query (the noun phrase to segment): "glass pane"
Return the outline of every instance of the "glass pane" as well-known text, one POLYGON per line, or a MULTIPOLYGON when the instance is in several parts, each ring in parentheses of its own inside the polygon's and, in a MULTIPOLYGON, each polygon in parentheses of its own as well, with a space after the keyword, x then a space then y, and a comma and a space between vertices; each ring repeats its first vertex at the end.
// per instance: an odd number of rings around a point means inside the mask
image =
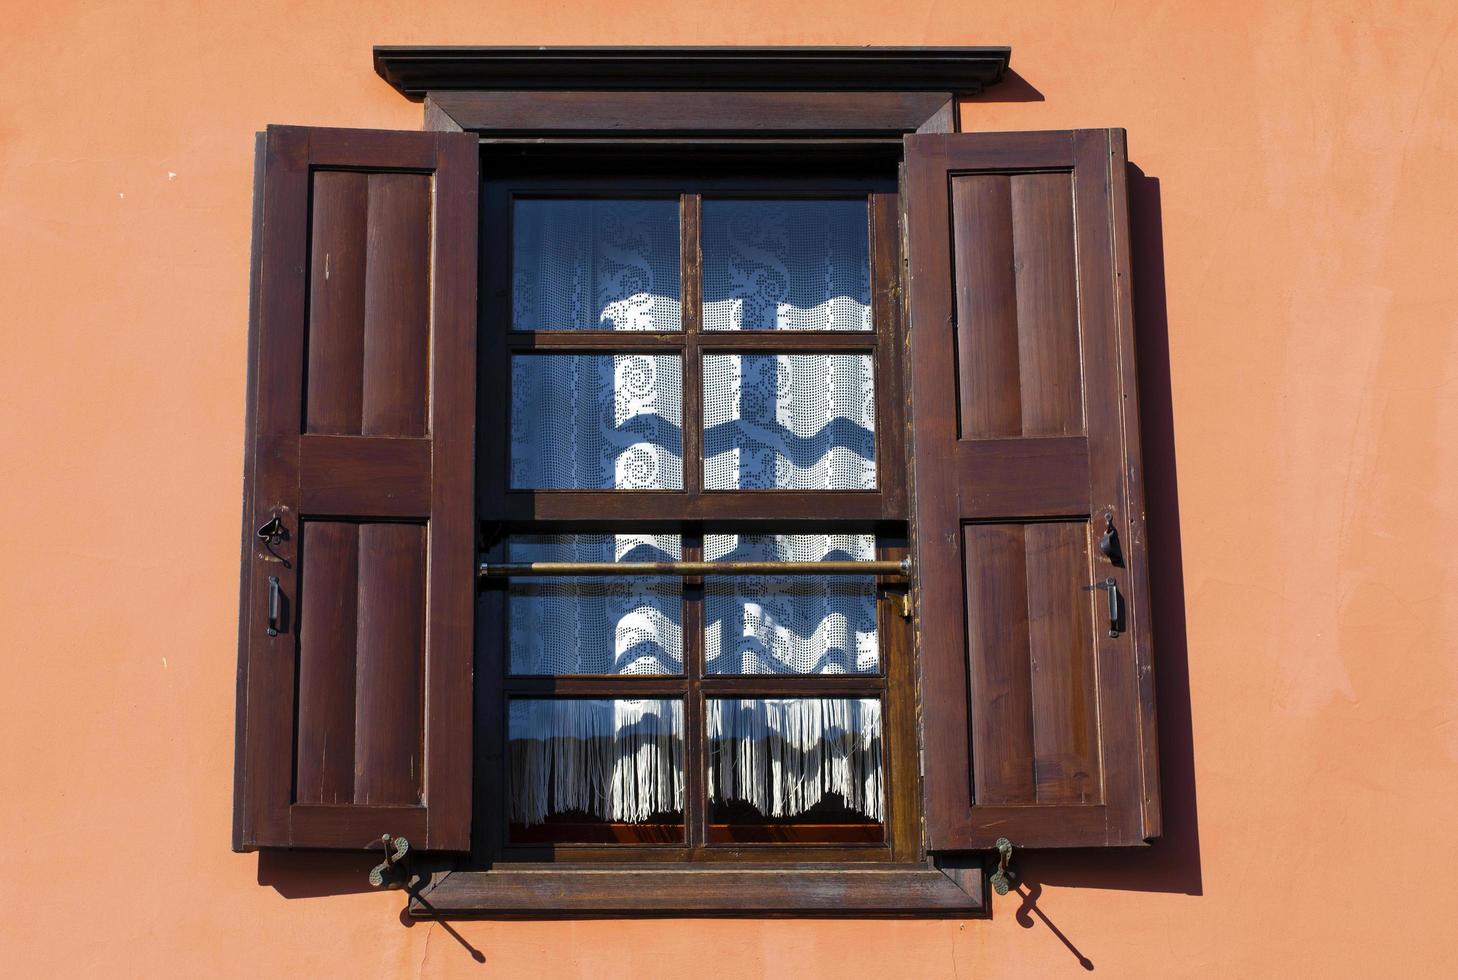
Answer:
MULTIPOLYGON (((705 654, 708 674, 861 674, 878 672, 879 654, 875 577, 867 576, 789 576, 742 578, 705 578, 705 654)), ((706 561, 776 561, 875 560, 874 535, 863 534, 753 535, 705 534, 704 551, 706 561)))
POLYGON ((802 330, 871 331, 868 205, 864 199, 848 201, 822 200, 705 201, 702 206, 702 244, 705 330, 802 330))
POLYGON ((681 329, 679 211, 677 200, 549 200, 517 199, 513 208, 512 327, 518 330, 676 331, 681 329))
MULTIPOLYGON (((517 675, 617 674, 682 674, 681 580, 676 578, 584 577, 511 578, 509 588, 509 670, 517 675)), ((508 540, 509 562, 621 562, 676 561, 682 558, 681 540, 678 535, 618 534, 515 535, 508 540)))
POLYGON ((880 702, 875 699, 779 699, 753 700, 709 699, 706 704, 709 751, 710 842, 784 841, 819 842, 880 842, 883 838, 883 763, 880 702))
POLYGON ((517 355, 512 358, 511 486, 515 489, 682 489, 683 483, 681 452, 682 387, 681 360, 675 355, 619 354, 615 355, 517 355))
POLYGON ((681 842, 683 838, 684 747, 682 701, 675 700, 514 699, 508 709, 510 768, 509 813, 511 841, 525 843, 550 841, 609 842, 681 842))
POLYGON ((873 358, 868 354, 704 355, 703 368, 705 483, 706 489, 864 490, 876 487, 873 358))

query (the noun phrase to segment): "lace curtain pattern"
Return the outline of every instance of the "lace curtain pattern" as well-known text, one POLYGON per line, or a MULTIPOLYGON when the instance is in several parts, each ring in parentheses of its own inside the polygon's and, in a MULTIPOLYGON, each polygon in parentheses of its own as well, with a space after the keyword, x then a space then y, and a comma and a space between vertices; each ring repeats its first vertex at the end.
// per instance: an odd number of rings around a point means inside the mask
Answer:
POLYGON ((702 207, 702 257, 705 330, 808 330, 871 331, 868 205, 862 200, 704 200, 702 207))
MULTIPOLYGON (((516 675, 627 674, 678 674, 683 672, 681 617, 681 580, 674 578, 561 578, 551 577, 511 579, 508 598, 510 670, 516 675)), ((681 539, 676 535, 618 534, 515 535, 508 540, 509 562, 631 562, 676 561, 682 558, 681 539)))
MULTIPOLYGON (((874 577, 821 577, 779 576, 775 577, 705 578, 705 670, 711 674, 836 674, 876 672, 879 666, 879 644, 874 577)), ((876 554, 872 534, 764 535, 705 534, 704 555, 706 561, 790 561, 873 560, 876 554)))
POLYGON ((679 208, 677 200, 613 200, 517 199, 513 211, 512 328, 518 330, 676 331, 681 329, 679 208))
MULTIPOLYGON (((511 357, 510 486, 518 490, 683 490, 683 362, 677 353, 532 353, 511 357)), ((861 353, 703 355, 703 460, 705 490, 867 490, 876 488, 874 357, 861 353)), ((513 202, 511 322, 513 330, 681 331, 679 205, 676 200, 522 200, 513 202)), ((709 200, 701 209, 704 330, 872 331, 868 218, 866 200, 709 200)), ((678 699, 518 698, 508 704, 511 822, 538 825, 557 814, 616 822, 682 819, 685 776, 684 703, 678 699)), ((750 805, 767 818, 794 818, 831 797, 870 820, 883 819, 882 704, 875 698, 771 698, 705 701, 709 791, 715 803, 750 805)), ((507 585, 509 671, 515 675, 676 675, 685 672, 681 580, 676 578, 515 578, 507 585)), ((703 642, 708 674, 865 674, 880 669, 875 583, 872 577, 709 577, 703 581, 703 642)), ((669 561, 683 557, 681 537, 670 534, 561 533, 512 535, 505 548, 509 561, 669 561)), ((872 560, 876 554, 873 534, 704 534, 705 560, 872 560)))
POLYGON ((832 794, 838 794, 847 807, 874 821, 882 820, 884 771, 881 748, 881 704, 876 699, 782 699, 754 700, 711 699, 705 703, 710 747, 709 794, 712 801, 745 802, 767 817, 792 817, 806 812, 832 794))
MULTIPOLYGON (((512 823, 527 825, 541 824, 552 814, 578 813, 606 821, 639 822, 682 811, 684 782, 682 702, 668 700, 517 699, 508 707, 512 823)), ((793 817, 808 811, 834 793, 850 809, 876 822, 884 818, 884 774, 881 705, 876 699, 710 699, 705 704, 709 744, 709 795, 714 802, 746 802, 767 818, 793 817)))
POLYGON ((783 354, 773 355, 709 354, 703 358, 705 483, 706 489, 864 490, 876 487, 873 357, 863 354, 783 354))
POLYGON ((508 712, 511 787, 510 818, 513 823, 528 825, 543 823, 552 813, 581 813, 606 821, 643 823, 656 815, 682 812, 684 767, 682 702, 675 700, 520 699, 511 701, 508 712))
POLYGON ((511 440, 511 484, 514 489, 682 489, 682 364, 676 355, 621 354, 613 355, 532 354, 512 357, 511 440))

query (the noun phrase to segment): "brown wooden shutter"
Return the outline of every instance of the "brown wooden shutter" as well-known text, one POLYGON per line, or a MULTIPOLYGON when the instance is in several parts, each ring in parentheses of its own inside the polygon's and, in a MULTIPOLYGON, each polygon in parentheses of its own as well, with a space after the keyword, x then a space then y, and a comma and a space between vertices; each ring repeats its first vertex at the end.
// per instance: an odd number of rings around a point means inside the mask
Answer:
POLYGON ((387 833, 406 836, 416 849, 461 850, 469 847, 471 782, 472 624, 475 571, 473 522, 476 251, 478 164, 476 139, 471 135, 270 127, 263 140, 257 189, 246 453, 234 846, 366 848, 387 833), (271 543, 256 534, 276 517, 285 535, 271 543))
POLYGON ((914 135, 906 139, 918 626, 922 684, 928 847, 933 850, 989 848, 1004 835, 1020 847, 1138 844, 1160 833, 1144 512, 1131 314, 1124 133, 1118 130, 1038 133, 914 135), (1118 587, 1117 636, 1110 636, 1109 592, 1086 587, 1110 580, 1118 587), (1111 519, 1123 562, 1107 559, 1098 546, 1111 519))

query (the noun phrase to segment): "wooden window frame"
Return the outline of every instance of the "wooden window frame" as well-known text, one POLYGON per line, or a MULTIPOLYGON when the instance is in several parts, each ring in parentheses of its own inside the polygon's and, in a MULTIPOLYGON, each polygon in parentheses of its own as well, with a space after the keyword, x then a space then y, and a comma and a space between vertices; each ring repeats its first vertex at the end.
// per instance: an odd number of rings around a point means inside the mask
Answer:
MULTIPOLYGON (((532 176, 487 178, 483 187, 483 294, 480 312, 482 378, 478 403, 479 510, 487 546, 497 548, 508 533, 634 528, 683 535, 686 560, 702 560, 702 535, 725 530, 802 532, 857 531, 875 535, 877 559, 899 560, 908 556, 903 348, 902 321, 896 301, 901 260, 895 180, 868 178, 542 177, 532 176), (684 358, 683 490, 510 490, 507 397, 512 356, 558 352, 610 354, 623 351, 654 351, 684 358), (732 353, 862 353, 872 356, 876 381, 877 487, 858 491, 703 490, 701 356, 732 353), (519 198, 674 198, 680 207, 683 330, 660 333, 596 331, 513 331, 507 295, 510 272, 510 203, 519 198), (704 199, 863 199, 867 201, 873 331, 704 331, 701 304, 700 205, 704 199)), ((688 760, 685 844, 512 844, 499 821, 505 792, 498 765, 479 769, 489 804, 476 812, 476 832, 491 858, 552 862, 905 861, 915 858, 920 826, 916 772, 915 679, 909 622, 895 609, 902 586, 877 581, 881 665, 874 674, 787 676, 707 675, 703 664, 703 582, 684 578, 685 672, 669 676, 511 676, 502 661, 507 635, 505 582, 484 587, 478 607, 478 676, 488 680, 480 697, 479 758, 494 757, 505 742, 505 703, 514 697, 669 698, 685 701, 688 760), (708 840, 702 730, 706 698, 874 697, 885 706, 887 805, 884 839, 878 843, 718 843, 708 840)))
MULTIPOLYGON (((847 167, 897 173, 907 132, 957 132, 957 97, 999 80, 1011 54, 1006 48, 954 49, 944 63, 933 51, 884 49, 833 55, 820 49, 616 50, 597 49, 593 58, 569 51, 376 48, 376 70, 406 95, 424 98, 426 130, 477 132, 483 152, 483 181, 495 160, 590 160, 636 173, 668 157, 676 165, 738 160, 756 164, 794 160, 828 169, 847 167)), ((928 855, 922 839, 919 775, 892 788, 891 807, 909 799, 918 820, 889 845, 890 860, 854 861, 842 846, 723 848, 738 864, 621 863, 589 857, 589 851, 622 854, 619 846, 555 849, 547 862, 494 864, 493 844, 478 838, 472 858, 460 865, 427 866, 410 902, 412 915, 520 916, 613 914, 704 915, 986 915, 986 882, 976 857, 928 855)), ((835 522, 869 526, 892 555, 905 554, 906 483, 886 484, 890 420, 905 432, 904 400, 889 413, 877 403, 878 491, 842 498, 876 502, 872 511, 847 502, 835 522)), ((910 628, 880 602, 886 683, 916 689, 910 628)), ((478 731, 503 728, 499 622, 478 618, 478 638, 487 635, 484 686, 497 688, 495 715, 490 691, 477 690, 478 731)), ((904 396, 904 288, 898 213, 894 294, 876 296, 893 314, 891 352, 904 396)), ((790 335, 744 334, 711 341, 716 348, 825 348, 824 335, 797 341, 790 335)), ((686 527, 731 524, 719 501, 766 496, 766 491, 714 492, 698 511, 675 515, 686 527)), ((581 514, 558 491, 532 494, 534 517, 570 522, 581 514)), ((562 333, 547 339, 527 334, 534 349, 590 348, 582 334, 562 333)), ((783 521, 821 517, 790 496, 772 493, 783 521)), ((478 816, 500 808, 480 779, 474 793, 478 816)), ((618 348, 666 343, 612 334, 602 344, 618 348)), ((559 679, 552 689, 587 694, 595 681, 559 679)), ((498 348, 497 334, 482 320, 483 359, 498 348)), ((500 771, 501 756, 478 752, 478 772, 500 771)), ((482 449, 494 453, 500 434, 481 426, 482 449)), ((910 744, 891 763, 892 774, 909 769, 910 744)), ((864 335, 848 334, 833 346, 869 347, 864 335)), ((914 733, 911 701, 894 709, 914 733)), ((648 519, 645 512, 620 514, 624 527, 648 519)), ((887 208, 872 206, 873 221, 887 221, 887 208)), ((687 468, 694 459, 686 436, 683 455, 687 468)), ((483 259, 483 293, 493 288, 483 259)), ((820 681, 830 691, 843 681, 820 681)))

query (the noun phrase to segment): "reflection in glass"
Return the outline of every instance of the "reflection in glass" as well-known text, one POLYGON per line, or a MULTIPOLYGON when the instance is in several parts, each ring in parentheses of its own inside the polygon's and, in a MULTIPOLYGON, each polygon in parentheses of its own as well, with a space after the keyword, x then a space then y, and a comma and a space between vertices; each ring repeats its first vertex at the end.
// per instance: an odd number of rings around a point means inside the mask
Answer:
POLYGON ((517 199, 513 209, 512 328, 518 330, 676 331, 681 329, 679 210, 677 200, 605 200, 517 199))
POLYGON ((705 200, 702 206, 702 234, 704 325, 705 330, 800 330, 871 331, 868 203, 864 200, 705 200))
POLYGON ((708 354, 703 360, 705 483, 706 489, 864 490, 876 487, 873 359, 870 354, 708 354))
POLYGON ((531 354, 512 357, 511 450, 511 487, 515 489, 682 489, 683 483, 681 452, 682 389, 681 360, 675 355, 620 354, 614 355, 531 354))
POLYGON ((881 705, 877 699, 815 698, 779 698, 754 700, 712 699, 705 702, 709 749, 710 840, 747 841, 795 840, 808 841, 875 842, 882 839, 884 773, 881 734, 881 705))
MULTIPOLYGON (((705 641, 706 671, 712 674, 825 674, 876 673, 879 663, 875 577, 860 576, 705 577, 705 641)), ((704 535, 704 556, 706 561, 780 561, 875 560, 874 536, 870 534, 704 535)))
POLYGON ((513 699, 508 706, 508 723, 510 766, 509 813, 513 841, 682 841, 684 787, 683 706, 678 700, 513 699))
MULTIPOLYGON (((509 660, 511 673, 521 675, 624 674, 677 674, 683 671, 681 619, 681 579, 664 577, 524 577, 511 579, 509 590, 509 660)), ((681 560, 682 552, 679 535, 623 534, 513 535, 508 542, 508 562, 656 562, 681 560)))

